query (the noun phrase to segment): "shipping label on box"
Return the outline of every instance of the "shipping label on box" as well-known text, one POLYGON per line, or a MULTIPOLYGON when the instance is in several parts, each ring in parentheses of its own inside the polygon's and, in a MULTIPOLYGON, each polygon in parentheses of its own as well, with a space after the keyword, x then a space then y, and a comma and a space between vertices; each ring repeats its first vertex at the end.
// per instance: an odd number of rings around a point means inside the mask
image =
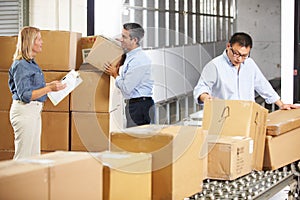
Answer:
POLYGON ((215 99, 213 100, 205 101, 204 107, 203 124, 203 130, 207 130, 209 135, 232 136, 244 136, 253 138, 254 144, 253 159, 252 168, 258 170, 262 170, 263 164, 265 144, 266 128, 266 123, 268 112, 269 111, 256 103, 251 101, 235 100, 227 100, 215 99))

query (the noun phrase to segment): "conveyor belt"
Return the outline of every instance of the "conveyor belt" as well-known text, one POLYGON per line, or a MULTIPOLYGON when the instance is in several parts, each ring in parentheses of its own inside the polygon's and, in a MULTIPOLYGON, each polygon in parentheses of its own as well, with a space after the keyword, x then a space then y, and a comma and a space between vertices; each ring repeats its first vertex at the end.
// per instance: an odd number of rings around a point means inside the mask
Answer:
MULTIPOLYGON (((239 178, 233 181, 213 180, 206 179, 203 183, 203 191, 191 197, 186 198, 192 200, 208 200, 212 199, 217 200, 223 200, 227 199, 230 200, 251 199, 260 200, 264 200, 268 199, 273 196, 280 191, 285 187, 292 184, 297 185, 297 182, 295 176, 292 171, 290 164, 280 169, 272 171, 253 171, 249 174, 239 178)), ((291 199, 297 199, 296 197, 291 199)), ((298 195, 290 194, 296 196, 298 195)))

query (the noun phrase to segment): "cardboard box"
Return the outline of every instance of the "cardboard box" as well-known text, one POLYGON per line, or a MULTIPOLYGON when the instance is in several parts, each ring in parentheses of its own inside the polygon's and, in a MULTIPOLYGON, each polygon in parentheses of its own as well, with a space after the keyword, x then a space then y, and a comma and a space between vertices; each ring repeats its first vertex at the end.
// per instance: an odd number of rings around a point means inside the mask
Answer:
POLYGON ((95 200, 102 200, 102 194, 103 196, 102 187, 102 175, 103 167, 100 161, 94 157, 91 153, 85 152, 69 152, 59 151, 57 152, 49 153, 27 159, 26 162, 28 163, 32 163, 35 165, 39 164, 43 166, 47 166, 49 173, 49 200, 58 200, 65 199, 80 200, 84 199, 95 200))
POLYGON ((0 199, 7 200, 19 199, 42 200, 49 200, 49 185, 48 166, 40 165, 36 165, 25 163, 18 162, 11 160, 9 161, 0 161, 0 199))
POLYGON ((281 134, 300 127, 300 109, 292 109, 290 110, 279 110, 269 113, 267 117, 267 135, 275 135, 273 136, 279 135, 281 134))
MULTIPOLYGON (((65 112, 42 112, 42 125, 41 146, 41 150, 49 151, 62 150, 69 150, 69 113, 65 112)), ((0 135, 0 150, 14 150, 14 132, 9 119, 9 111, 0 111, 0 128, 1 126, 0 135)))
MULTIPOLYGON (((43 111, 47 111, 64 112, 69 112, 70 108, 70 95, 69 95, 63 99, 57 106, 54 106, 52 102, 51 102, 49 98, 45 101, 43 109, 43 111)), ((43 71, 46 83, 51 82, 56 80, 60 80, 68 73, 66 72, 61 72, 55 71, 57 72, 51 71, 53 72, 47 71, 43 71)))
POLYGON ((294 162, 300 159, 300 153, 299 149, 300 143, 300 128, 298 128, 277 136, 267 136, 266 139, 265 160, 264 158, 264 170, 275 170, 282 167, 294 162))
POLYGON ((252 164, 253 144, 253 140, 249 137, 237 136, 233 136, 211 137, 209 135, 208 144, 208 178, 212 179, 227 180, 233 180, 249 173, 252 171, 251 162, 252 164))
POLYGON ((111 63, 112 65, 116 65, 120 60, 124 52, 123 51, 121 47, 117 42, 107 38, 103 36, 97 36, 97 38, 93 45, 92 49, 91 50, 86 58, 86 62, 87 62, 99 69, 100 71, 104 71, 104 63, 111 63))
POLYGON ((156 200, 165 199, 183 199, 199 192, 202 188, 202 180, 206 177, 207 169, 207 157, 200 154, 204 145, 205 134, 203 133, 201 128, 193 126, 174 126, 152 125, 144 125, 125 129, 119 132, 115 132, 111 133, 111 149, 117 151, 141 152, 150 153, 152 154, 152 199, 156 200))
POLYGON ((104 151, 106 152, 100 152, 98 157, 104 166, 103 175, 103 199, 108 200, 118 200, 122 199, 139 200, 151 200, 151 166, 152 162, 151 158, 151 154, 141 153, 115 152, 104 151))
POLYGON ((80 33, 65 31, 41 30, 41 32, 43 43, 43 47, 42 52, 37 55, 35 60, 42 70, 66 71, 69 71, 73 69, 79 69, 80 65, 81 65, 80 60, 81 55, 80 40, 82 34, 80 33))
POLYGON ((12 93, 10 91, 8 84, 9 75, 7 71, 5 72, 0 72, 0 89, 1 93, 0 104, 0 111, 9 111, 11 106, 12 100, 12 93))
POLYGON ((83 81, 71 94, 71 111, 75 111, 96 112, 110 112, 109 103, 110 80, 110 77, 106 74, 101 72, 89 71, 85 71, 79 70, 79 74, 83 81))
POLYGON ((13 56, 16 50, 17 40, 17 36, 0 36, 0 50, 1 54, 0 65, 0 71, 4 71, 7 72, 11 66, 13 62, 13 56))
POLYGON ((209 135, 232 136, 242 136, 251 137, 254 142, 254 146, 252 168, 258 170, 262 170, 263 165, 264 151, 265 147, 266 125, 266 119, 269 111, 256 103, 251 101, 233 100, 226 100, 216 99, 214 100, 206 101, 204 105, 203 126, 203 130, 207 130, 209 135))
POLYGON ((44 112, 43 110, 42 115, 42 127, 41 146, 41 150, 46 151, 65 150, 69 150, 69 113, 67 112, 44 112))
MULTIPOLYGON (((91 50, 97 38, 97 35, 92 36, 82 37, 80 41, 81 45, 81 50, 82 54, 81 61, 83 64, 86 64, 86 58, 91 50)), ((97 67, 96 69, 98 70, 97 67)))
POLYGON ((91 49, 93 46, 98 36, 96 35, 92 36, 81 37, 80 43, 81 41, 81 49, 91 49))
POLYGON ((83 151, 98 152, 108 150, 109 138, 109 123, 110 113, 96 113, 76 112, 72 112, 71 115, 71 151, 83 151))
POLYGON ((12 126, 10 122, 9 115, 9 111, 0 111, 0 128, 1 126, 0 133, 0 150, 14 150, 14 132, 12 126))
POLYGON ((14 154, 14 150, 0 150, 0 161, 10 160, 13 159, 14 154))

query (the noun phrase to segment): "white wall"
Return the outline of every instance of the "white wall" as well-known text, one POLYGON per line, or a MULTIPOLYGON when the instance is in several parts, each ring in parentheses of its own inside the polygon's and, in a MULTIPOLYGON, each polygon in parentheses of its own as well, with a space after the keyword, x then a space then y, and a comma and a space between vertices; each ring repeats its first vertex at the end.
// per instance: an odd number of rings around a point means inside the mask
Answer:
POLYGON ((249 33, 252 37, 254 44, 253 48, 251 52, 251 56, 256 62, 260 68, 267 79, 272 79, 281 76, 281 63, 280 59, 281 51, 280 53, 281 37, 281 23, 280 19, 281 15, 281 0, 237 0, 237 5, 238 9, 237 16, 237 31, 243 31, 249 33))
POLYGON ((86 0, 29 0, 29 25, 37 27, 44 30, 61 30, 77 32, 82 33, 83 37, 87 35, 87 7, 86 0))

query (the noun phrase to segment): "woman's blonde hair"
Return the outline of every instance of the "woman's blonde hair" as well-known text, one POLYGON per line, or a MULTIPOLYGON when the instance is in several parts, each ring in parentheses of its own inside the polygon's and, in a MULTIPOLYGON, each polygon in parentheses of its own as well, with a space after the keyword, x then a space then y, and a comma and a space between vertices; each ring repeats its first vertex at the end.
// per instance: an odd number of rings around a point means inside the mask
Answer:
POLYGON ((28 60, 33 59, 32 54, 32 50, 35 40, 36 39, 38 34, 40 31, 40 29, 34 27, 26 26, 19 31, 18 40, 15 53, 13 57, 13 60, 17 60, 24 59, 28 60))

